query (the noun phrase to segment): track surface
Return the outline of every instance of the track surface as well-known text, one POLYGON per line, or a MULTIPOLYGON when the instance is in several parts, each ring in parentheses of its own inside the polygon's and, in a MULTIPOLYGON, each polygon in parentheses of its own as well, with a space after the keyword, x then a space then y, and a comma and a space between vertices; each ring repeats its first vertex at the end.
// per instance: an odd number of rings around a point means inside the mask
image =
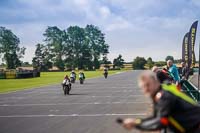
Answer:
MULTIPOLYGON (((137 77, 140 71, 133 71, 114 75, 107 78, 109 79, 100 78, 88 79, 83 86, 78 83, 73 84, 71 95, 65 97, 60 85, 57 85, 21 91, 5 94, 0 94, 0 133, 128 133, 122 127, 115 123, 115 119, 119 117, 125 118, 128 117, 145 117, 149 112, 149 108, 150 104, 149 100, 144 97, 137 86, 137 77)), ((132 132, 139 133, 136 130, 132 132)))

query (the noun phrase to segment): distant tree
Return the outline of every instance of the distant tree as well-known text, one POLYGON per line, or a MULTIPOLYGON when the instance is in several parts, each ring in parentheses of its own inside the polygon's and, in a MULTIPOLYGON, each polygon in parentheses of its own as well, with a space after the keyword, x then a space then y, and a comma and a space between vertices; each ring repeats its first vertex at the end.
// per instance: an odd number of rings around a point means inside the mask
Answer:
POLYGON ((181 63, 182 61, 182 59, 174 59, 174 63, 181 63))
POLYGON ((20 59, 24 57, 23 56, 25 53, 25 49, 24 47, 20 48, 19 45, 20 41, 18 37, 10 30, 9 30, 4 27, 0 27, 0 53, 2 56, 3 61, 5 61, 8 69, 14 69, 19 66, 21 65, 21 63, 20 59))
POLYGON ((102 60, 102 64, 107 64, 105 65, 110 64, 112 63, 108 60, 107 56, 104 56, 102 60))
POLYGON ((166 61, 158 61, 153 64, 156 66, 161 67, 166 65, 166 61))
POLYGON ((68 40, 67 38, 66 44, 68 44, 65 53, 67 53, 65 61, 67 67, 70 67, 70 64, 73 68, 76 67, 79 69, 93 69, 93 65, 95 69, 100 67, 100 57, 105 56, 108 54, 108 50, 109 46, 105 43, 105 36, 96 26, 92 25, 88 25, 84 28, 82 28, 78 26, 71 26, 67 28, 66 33, 68 40))
POLYGON ((171 60, 174 61, 174 57, 169 55, 165 58, 165 61, 171 60))
POLYGON ((6 67, 6 64, 5 63, 1 63, 0 66, 1 67, 6 67))
POLYGON ((34 68, 40 71, 43 58, 42 59, 42 54, 44 46, 45 45, 39 44, 37 44, 36 47, 35 53, 35 57, 33 57, 32 63, 34 68))
POLYGON ((122 68, 124 63, 124 59, 122 59, 122 55, 120 54, 118 57, 113 60, 113 65, 114 69, 115 67, 122 68))
POLYGON ((133 69, 146 69, 144 67, 147 62, 144 57, 136 57, 133 62, 133 69))
POLYGON ((101 62, 100 61, 98 58, 94 58, 93 63, 93 65, 95 69, 99 69, 100 67, 101 62))
POLYGON ((65 31, 60 30, 58 27, 54 26, 53 27, 49 27, 46 29, 44 34, 43 34, 45 37, 45 42, 46 42, 48 47, 47 47, 49 51, 52 56, 52 61, 53 61, 55 66, 57 66, 60 70, 64 70, 64 61, 63 57, 65 54, 65 45, 64 38, 65 34, 66 36, 65 31))
POLYGON ((70 47, 68 48, 71 48, 71 52, 68 54, 70 54, 68 60, 72 64, 79 69, 84 69, 84 64, 90 62, 91 58, 91 55, 89 50, 89 46, 86 39, 84 28, 83 28, 76 26, 71 26, 67 29, 67 33, 69 37, 70 47))
POLYGON ((108 43, 107 45, 105 42, 105 34, 103 34, 99 28, 93 25, 87 25, 85 28, 85 33, 87 40, 88 45, 89 43, 90 54, 92 57, 92 61, 95 68, 98 69, 100 67, 100 63, 99 60, 101 55, 105 55, 109 53, 108 49, 109 49, 108 43))
POLYGON ((22 62, 22 65, 20 66, 24 67, 28 67, 33 66, 28 62, 22 62))
POLYGON ((150 68, 152 68, 154 64, 154 63, 151 57, 150 56, 147 60, 147 66, 150 68))
POLYGON ((32 61, 33 67, 39 71, 48 71, 48 69, 52 68, 53 64, 50 60, 51 57, 49 56, 49 52, 47 48, 42 44, 38 44, 36 45, 35 56, 32 61))

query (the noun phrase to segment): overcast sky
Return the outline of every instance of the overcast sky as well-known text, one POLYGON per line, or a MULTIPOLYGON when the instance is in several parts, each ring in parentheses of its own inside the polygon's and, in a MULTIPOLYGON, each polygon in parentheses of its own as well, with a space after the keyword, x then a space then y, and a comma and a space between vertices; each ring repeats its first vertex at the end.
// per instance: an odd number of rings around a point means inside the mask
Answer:
MULTIPOLYGON (((110 53, 108 56, 111 61, 120 53, 126 61, 132 61, 137 56, 151 57, 155 60, 163 60, 167 55, 171 55, 177 58, 181 58, 181 47, 184 34, 189 31, 189 29, 192 23, 200 18, 200 0, 30 0, 0 0, 0 25, 12 30, 20 39, 20 46, 24 46, 27 48, 24 60, 22 61, 27 61, 31 62, 35 49, 35 45, 38 43, 42 43, 44 38, 42 35, 47 26, 57 26, 62 29, 66 29, 71 25, 76 25, 84 27, 88 24, 92 24, 98 26, 106 35, 106 41, 110 46, 110 53)), ((199 41, 199 33, 198 31, 196 43, 196 57, 198 57, 197 52, 199 41)))

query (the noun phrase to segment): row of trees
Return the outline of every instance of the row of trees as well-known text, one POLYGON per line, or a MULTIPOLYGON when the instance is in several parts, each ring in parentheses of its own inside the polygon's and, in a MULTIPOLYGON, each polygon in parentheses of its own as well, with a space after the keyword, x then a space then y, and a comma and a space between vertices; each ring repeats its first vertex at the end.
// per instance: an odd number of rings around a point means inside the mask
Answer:
POLYGON ((93 25, 88 25, 84 28, 77 26, 71 26, 66 29, 67 30, 62 30, 55 26, 53 27, 49 27, 45 30, 44 37, 44 44, 37 44, 36 47, 35 56, 33 59, 33 66, 38 69, 41 70, 46 70, 52 67, 53 65, 58 67, 60 70, 64 70, 64 68, 68 68, 73 69, 73 68, 86 69, 94 69, 99 68, 99 67, 101 63, 105 64, 110 63, 108 60, 107 55, 109 52, 109 46, 105 41, 105 34, 101 32, 98 27, 97 27, 93 25))
POLYGON ((132 65, 134 70, 135 69, 139 69, 152 68, 153 66, 157 66, 160 67, 166 65, 166 61, 169 60, 171 60, 175 63, 179 63, 182 61, 180 60, 174 60, 174 57, 172 56, 167 56, 165 59, 165 61, 156 61, 158 62, 153 61, 151 57, 147 58, 147 60, 143 57, 136 57, 133 62, 132 65))
MULTIPOLYGON (((88 69, 99 68, 100 64, 111 64, 112 62, 108 60, 107 55, 109 52, 109 46, 105 42, 105 35, 96 26, 92 25, 88 25, 84 28, 76 26, 71 26, 65 30, 62 30, 55 26, 53 27, 49 27, 45 30, 44 34, 44 43, 42 44, 40 43, 36 45, 35 56, 32 61, 32 64, 29 64, 29 62, 22 62, 21 59, 24 56, 26 48, 19 46, 20 40, 12 31, 4 27, 0 27, 0 57, 5 64, 3 62, 0 66, 5 67, 9 69, 14 69, 20 66, 33 66, 33 67, 43 71, 47 70, 53 66, 57 66, 58 68, 62 70, 66 67, 71 68, 88 69)), ((118 57, 113 60, 114 68, 116 67, 120 68, 123 67, 124 61, 121 54, 118 57)))
MULTIPOLYGON (((98 69, 100 66, 100 64, 111 64, 106 55, 109 53, 109 45, 105 41, 105 34, 101 32, 98 27, 92 25, 88 25, 84 28, 77 26, 71 26, 65 30, 62 30, 55 26, 53 27, 49 27, 45 30, 44 34, 44 43, 40 45, 40 43, 36 45, 35 56, 32 61, 33 67, 39 70, 46 71, 53 66, 57 66, 60 70, 64 70, 66 68, 72 69, 76 68, 83 69, 98 69)), ((14 69, 19 66, 32 66, 27 62, 22 63, 21 59, 24 56, 26 48, 19 46, 20 41, 18 37, 10 30, 9 30, 4 27, 0 27, 0 56, 5 63, 8 69, 14 69)), ((143 57, 136 57, 133 62, 133 69, 145 69, 145 67, 152 68, 154 65, 159 66, 167 65, 165 61, 154 62, 150 56, 147 60, 143 57)), ((120 54, 118 57, 113 60, 113 68, 123 68, 124 60, 120 54)), ((172 60, 176 63, 181 61, 179 60, 174 60, 173 56, 167 56, 165 60, 172 60)))
POLYGON ((135 58, 132 64, 134 70, 135 69, 145 69, 145 65, 147 64, 150 68, 153 66, 154 62, 153 62, 151 57, 150 56, 147 60, 143 57, 139 57, 139 56, 135 58))
POLYGON ((124 62, 125 64, 123 57, 122 59, 122 55, 120 53, 119 56, 113 60, 113 66, 114 70, 116 67, 121 68, 123 68, 124 62))

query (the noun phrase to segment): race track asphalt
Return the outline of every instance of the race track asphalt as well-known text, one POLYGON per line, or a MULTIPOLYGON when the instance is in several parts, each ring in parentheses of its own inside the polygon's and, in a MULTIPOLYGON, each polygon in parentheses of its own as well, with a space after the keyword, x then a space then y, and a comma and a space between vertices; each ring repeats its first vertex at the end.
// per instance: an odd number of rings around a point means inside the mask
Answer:
MULTIPOLYGON (((145 117, 149 115, 151 103, 149 99, 145 98, 137 85, 137 80, 138 74, 142 71, 129 71, 110 76, 106 79, 102 78, 104 77, 90 79, 86 79, 85 84, 80 85, 77 81, 72 87, 71 95, 65 96, 64 95, 60 85, 55 85, 20 91, 4 94, 0 94, 0 133, 128 133, 124 129, 115 122, 116 118, 121 117, 121 118, 132 117, 145 117)), ((138 133, 140 132, 134 129, 133 133, 138 133)))

